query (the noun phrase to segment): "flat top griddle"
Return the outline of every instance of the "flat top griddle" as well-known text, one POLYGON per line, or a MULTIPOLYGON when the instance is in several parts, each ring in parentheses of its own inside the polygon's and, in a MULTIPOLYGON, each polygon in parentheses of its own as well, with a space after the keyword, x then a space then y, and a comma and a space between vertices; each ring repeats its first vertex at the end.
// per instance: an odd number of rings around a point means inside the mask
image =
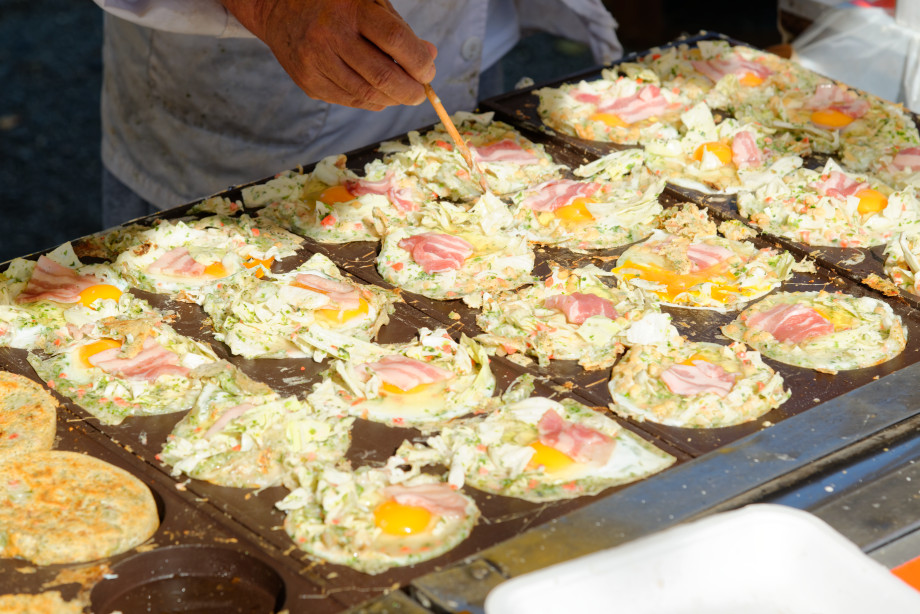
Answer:
MULTIPOLYGON (((280 487, 261 490, 232 489, 172 475, 155 457, 181 414, 127 419, 119 426, 103 426, 76 404, 61 397, 57 448, 82 451, 124 467, 148 483, 160 505, 162 525, 150 543, 125 554, 91 564, 35 568, 22 561, 0 560, 0 592, 37 592, 49 588, 61 589, 68 598, 93 591, 93 611, 105 612, 155 600, 163 604, 189 598, 187 611, 270 612, 284 607, 291 612, 340 612, 352 608, 370 611, 396 603, 407 612, 421 607, 408 593, 448 611, 479 611, 487 589, 507 577, 633 538, 683 520, 754 500, 775 485, 803 479, 823 464, 913 427, 920 419, 920 402, 914 401, 914 382, 920 373, 920 318, 917 298, 904 294, 891 298, 859 282, 871 271, 883 275, 879 251, 816 249, 760 233, 753 241, 757 247, 778 247, 817 261, 817 273, 796 273, 781 289, 838 291, 886 300, 908 329, 908 348, 896 358, 878 366, 828 375, 763 359, 782 375, 793 397, 779 408, 750 423, 721 429, 687 429, 616 419, 627 428, 675 456, 678 463, 658 475, 590 497, 555 503, 536 504, 470 490, 484 516, 467 541, 436 560, 371 576, 307 558, 280 528, 284 515, 273 507, 288 491, 280 487), (868 252, 863 262, 848 264, 855 252, 868 252)), ((154 305, 177 311, 177 331, 211 344, 219 355, 280 392, 305 397, 328 364, 305 359, 248 360, 233 356, 213 336, 200 307, 135 290, 154 305)), ((572 361, 557 361, 545 368, 495 357, 491 363, 501 391, 523 372, 536 376, 538 395, 569 397, 605 409, 611 400, 607 385, 610 369, 586 371, 572 361)), ((377 339, 382 343, 409 341, 420 327, 446 327, 454 337, 479 334, 475 310, 458 301, 435 301, 403 291, 403 300, 377 339)), ((611 147, 548 134, 532 121, 535 98, 529 89, 497 98, 483 105, 533 140, 544 144, 557 161, 573 168, 599 157, 611 147)), ((315 253, 324 253, 358 281, 389 287, 375 271, 377 243, 321 244, 308 239, 296 255, 272 266, 274 273, 292 269, 315 253)), ((386 426, 357 419, 348 457, 355 466, 382 464, 405 439, 421 439, 419 431, 386 426)), ((665 307, 682 334, 693 340, 727 342, 718 329, 736 314, 665 307)), ((591 263, 609 271, 626 247, 584 255, 553 248, 538 248, 535 272, 545 277, 553 262, 571 268, 591 263)), ((740 219, 732 201, 668 187, 659 199, 666 208, 690 201, 706 207, 713 220, 740 219)), ((0 367, 39 380, 21 350, 0 347, 0 367)), ((357 170, 380 155, 373 146, 348 153, 348 165, 357 170)), ((83 257, 94 253, 100 237, 86 237, 73 243, 83 257)), ((188 216, 192 203, 139 221, 188 216)), ((239 201, 240 187, 220 194, 239 201)))

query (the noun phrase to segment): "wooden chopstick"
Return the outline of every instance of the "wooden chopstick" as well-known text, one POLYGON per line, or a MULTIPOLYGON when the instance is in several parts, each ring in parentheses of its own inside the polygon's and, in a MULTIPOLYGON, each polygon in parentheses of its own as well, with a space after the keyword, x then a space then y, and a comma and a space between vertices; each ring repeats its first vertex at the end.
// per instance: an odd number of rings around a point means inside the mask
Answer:
POLYGON ((428 98, 458 149, 470 170, 472 174, 478 178, 479 183, 484 193, 489 191, 484 173, 475 162, 467 145, 463 140, 452 120, 436 94, 430 84, 424 84, 425 91, 428 98))

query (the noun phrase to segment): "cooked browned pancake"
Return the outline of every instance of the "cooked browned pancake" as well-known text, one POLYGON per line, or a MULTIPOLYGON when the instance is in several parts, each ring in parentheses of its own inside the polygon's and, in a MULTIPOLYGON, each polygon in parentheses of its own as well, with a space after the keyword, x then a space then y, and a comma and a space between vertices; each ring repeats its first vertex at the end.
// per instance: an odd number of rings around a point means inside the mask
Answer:
POLYGON ((78 599, 69 602, 64 601, 59 591, 48 591, 34 595, 21 594, 0 595, 0 614, 80 614, 85 604, 78 599))
POLYGON ((56 410, 59 403, 41 385, 21 375, 0 371, 0 460, 10 456, 38 450, 50 450, 53 446, 56 429, 56 410))
POLYGON ((0 461, 0 556, 22 558, 41 565, 90 561, 124 552, 146 541, 157 529, 159 522, 156 504, 148 487, 126 471, 93 457, 79 453, 63 451, 37 451, 0 461))

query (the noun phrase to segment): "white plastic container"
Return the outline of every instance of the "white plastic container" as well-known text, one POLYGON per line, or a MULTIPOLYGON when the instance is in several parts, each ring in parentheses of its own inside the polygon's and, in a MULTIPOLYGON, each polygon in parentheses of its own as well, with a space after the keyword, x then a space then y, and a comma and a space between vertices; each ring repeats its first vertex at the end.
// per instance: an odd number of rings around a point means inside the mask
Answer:
POLYGON ((780 505, 758 504, 686 524, 616 547, 520 576, 499 585, 488 596, 485 603, 486 614, 742 614, 896 614, 920 613, 920 594, 825 523, 809 513, 780 505))

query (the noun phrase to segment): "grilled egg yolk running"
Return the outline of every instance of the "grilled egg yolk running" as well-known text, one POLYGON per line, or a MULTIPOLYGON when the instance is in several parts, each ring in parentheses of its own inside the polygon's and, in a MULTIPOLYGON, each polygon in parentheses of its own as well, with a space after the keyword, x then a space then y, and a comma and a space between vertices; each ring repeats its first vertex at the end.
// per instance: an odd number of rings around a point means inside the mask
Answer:
POLYGON ((810 116, 811 122, 819 127, 827 129, 839 130, 844 128, 854 121, 854 118, 836 109, 830 108, 814 111, 810 116))
POLYGON ((534 449, 535 452, 528 463, 527 469, 536 469, 542 466, 547 473, 555 473, 568 468, 576 461, 566 454, 537 440, 529 444, 530 448, 534 449))
POLYGON ((732 147, 725 143, 720 141, 704 142, 695 149, 693 156, 693 160, 702 161, 706 153, 712 154, 724 165, 728 164, 732 162, 732 147))
MULTIPOLYGON (((351 309, 344 309, 328 308, 318 309, 314 311, 314 318, 320 324, 332 328, 340 326, 356 318, 362 318, 368 315, 369 311, 369 305, 366 299, 358 298, 358 307, 351 309)), ((291 285, 322 294, 328 295, 328 291, 300 282, 292 282, 291 285)))
POLYGON ((859 200, 858 211, 862 216, 870 216, 874 214, 879 213, 885 209, 888 204, 888 200, 886 196, 877 190, 870 188, 857 191, 855 195, 859 200))

